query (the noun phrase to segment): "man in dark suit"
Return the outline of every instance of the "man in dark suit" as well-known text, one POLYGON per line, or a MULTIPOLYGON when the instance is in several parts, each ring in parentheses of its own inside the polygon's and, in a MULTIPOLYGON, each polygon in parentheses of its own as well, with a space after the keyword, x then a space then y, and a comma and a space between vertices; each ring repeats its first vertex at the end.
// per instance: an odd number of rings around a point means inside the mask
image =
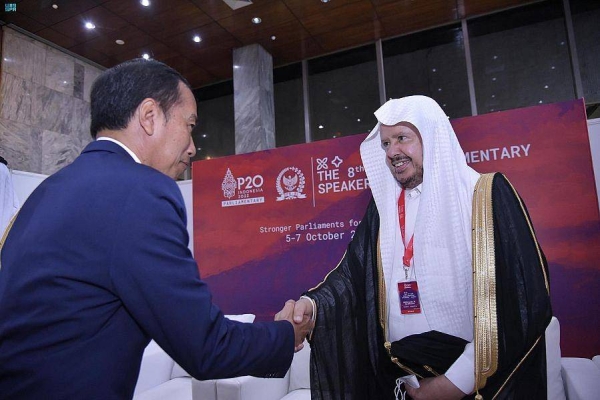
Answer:
POLYGON ((211 294, 199 275, 197 266, 189 249, 183 198, 174 180, 186 169, 195 153, 191 133, 196 121, 196 102, 188 84, 180 74, 162 63, 140 59, 127 62, 105 71, 94 83, 91 95, 91 134, 96 140, 88 145, 73 163, 45 180, 31 195, 16 218, 1 254, 0 287, 0 399, 50 398, 55 399, 126 399, 132 396, 145 346, 153 339, 183 368, 198 379, 221 378, 239 375, 282 376, 290 365, 294 349, 312 326, 309 320, 299 327, 291 323, 293 302, 275 318, 285 320, 268 323, 243 324, 227 320, 211 300, 211 294))

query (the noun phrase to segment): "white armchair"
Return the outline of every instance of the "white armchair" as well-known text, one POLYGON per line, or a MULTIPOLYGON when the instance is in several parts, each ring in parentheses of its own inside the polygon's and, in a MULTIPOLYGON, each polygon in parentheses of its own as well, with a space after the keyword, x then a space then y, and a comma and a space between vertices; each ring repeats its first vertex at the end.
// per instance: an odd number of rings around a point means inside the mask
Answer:
MULTIPOLYGON (((192 398, 202 400, 216 400, 216 380, 196 381, 193 395, 192 384, 192 377, 167 354, 153 339, 146 348, 144 352, 133 400, 191 400, 192 398)), ((226 318, 240 322, 252 323, 256 316, 252 314, 243 314, 241 315, 225 315, 226 318)))
MULTIPOLYGON (((284 378, 260 378, 248 376, 217 380, 216 383, 216 396, 218 400, 310 400, 310 383, 309 370, 310 348, 308 342, 305 342, 302 350, 295 354, 290 369, 287 373, 284 378)), ((204 383, 196 380, 192 380, 192 391, 194 400, 203 400, 204 387, 204 383)))
MULTIPOLYGON (((153 340, 145 349, 134 394, 134 400, 160 400, 164 399, 175 400, 192 400, 191 377, 185 373, 181 374, 181 368, 153 340)), ((212 399, 205 397, 208 400, 215 400, 216 396, 213 383, 212 390, 212 399)))
POLYGON ((562 359, 562 377, 565 385, 566 395, 568 400, 579 400, 596 399, 600 398, 600 356, 596 356, 592 359, 567 357, 562 359))
POLYGON ((592 359, 567 357, 561 357, 560 348, 560 324, 554 316, 546 331, 546 341, 548 380, 548 400, 558 399, 579 400, 592 400, 600 398, 600 356, 596 356, 592 359))

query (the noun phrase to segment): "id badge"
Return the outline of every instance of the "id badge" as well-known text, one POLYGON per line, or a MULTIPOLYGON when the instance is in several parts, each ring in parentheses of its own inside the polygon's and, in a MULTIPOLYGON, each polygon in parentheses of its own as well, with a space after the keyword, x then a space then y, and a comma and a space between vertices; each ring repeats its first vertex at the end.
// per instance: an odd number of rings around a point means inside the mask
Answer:
POLYGON ((398 282, 398 291, 400 303, 401 314, 417 314, 421 313, 418 286, 416 281, 411 281, 407 282, 398 282))

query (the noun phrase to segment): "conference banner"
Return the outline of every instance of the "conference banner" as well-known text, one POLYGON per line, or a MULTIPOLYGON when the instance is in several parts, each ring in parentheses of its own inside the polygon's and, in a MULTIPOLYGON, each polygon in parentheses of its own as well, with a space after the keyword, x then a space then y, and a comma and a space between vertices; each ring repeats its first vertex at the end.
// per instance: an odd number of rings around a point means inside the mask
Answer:
MULTIPOLYGON (((296 299, 306 290, 317 285, 340 261, 371 198, 366 175, 360 159, 359 147, 366 134, 351 136, 193 163, 194 250, 201 276, 209 285, 215 303, 227 314, 255 313, 258 320, 271 320, 288 299, 296 299)), ((561 344, 563 355, 589 357, 596 354, 600 345, 600 317, 597 308, 600 297, 600 223, 583 100, 575 100, 451 120, 470 166, 479 172, 502 171, 513 184, 527 205, 535 230, 549 263, 553 311, 561 323, 561 344)))

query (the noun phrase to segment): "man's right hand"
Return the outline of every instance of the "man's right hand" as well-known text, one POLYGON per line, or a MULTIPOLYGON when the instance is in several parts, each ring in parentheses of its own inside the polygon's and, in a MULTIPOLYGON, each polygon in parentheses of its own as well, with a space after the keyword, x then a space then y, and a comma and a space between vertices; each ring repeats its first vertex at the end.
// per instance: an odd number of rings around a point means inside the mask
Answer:
POLYGON ((312 302, 308 299, 303 297, 295 302, 294 311, 294 322, 299 323, 304 320, 305 316, 312 320, 313 320, 313 306, 312 302))
POLYGON ((303 343, 306 337, 314 327, 314 323, 312 320, 312 305, 310 301, 306 299, 301 299, 297 301, 291 300, 286 301, 284 307, 275 316, 275 321, 283 320, 287 320, 292 323, 295 335, 295 353, 303 348, 303 343))

